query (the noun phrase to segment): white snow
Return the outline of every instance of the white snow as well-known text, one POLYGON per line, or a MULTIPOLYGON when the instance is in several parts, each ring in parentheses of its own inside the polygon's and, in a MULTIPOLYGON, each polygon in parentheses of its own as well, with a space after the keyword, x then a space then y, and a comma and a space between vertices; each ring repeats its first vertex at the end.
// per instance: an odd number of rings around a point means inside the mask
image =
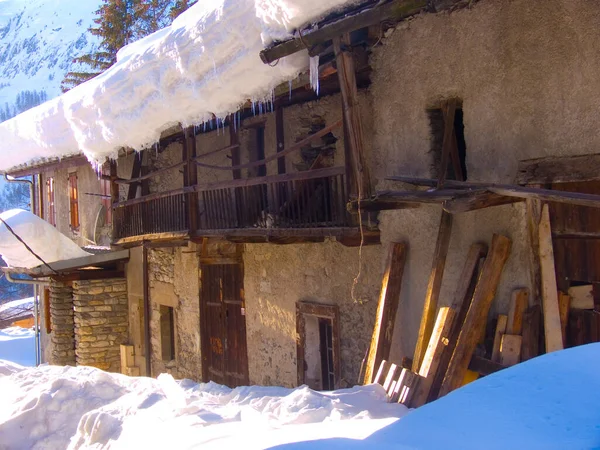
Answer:
MULTIPOLYGON (((35 333, 33 328, 26 329, 19 327, 9 327, 0 330, 0 360, 6 360, 24 366, 35 366, 35 333)), ((0 378, 7 370, 2 368, 2 364, 0 362, 0 378)), ((2 441, 0 438, 0 450, 2 447, 2 441)))
MULTIPOLYGON (((0 217, 12 228, 14 232, 24 240, 35 253, 48 263, 82 257, 91 255, 84 251, 68 238, 62 234, 52 225, 30 212, 20 209, 13 209, 2 213, 0 217)), ((0 223, 0 254, 7 264, 12 267, 25 268, 32 268, 42 264, 7 228, 4 223, 0 223)))
POLYGON ((8 317, 16 317, 20 315, 24 315, 28 313, 33 313, 34 304, 34 299, 35 298, 31 297, 15 300, 14 300, 0 304, 0 320, 3 316, 8 317))
POLYGON ((215 116, 221 118, 234 111, 247 100, 269 100, 275 86, 294 77, 309 65, 306 51, 281 59, 274 67, 261 63, 259 52, 274 39, 290 37, 294 28, 317 19, 356 0, 210 0, 199 2, 176 19, 172 25, 126 47, 119 52, 118 62, 108 71, 61 96, 0 125, 0 170, 5 170, 21 164, 83 152, 90 161, 103 162, 106 157, 115 157, 121 147, 141 149, 156 142, 164 130, 179 123, 185 126, 200 123, 215 116))

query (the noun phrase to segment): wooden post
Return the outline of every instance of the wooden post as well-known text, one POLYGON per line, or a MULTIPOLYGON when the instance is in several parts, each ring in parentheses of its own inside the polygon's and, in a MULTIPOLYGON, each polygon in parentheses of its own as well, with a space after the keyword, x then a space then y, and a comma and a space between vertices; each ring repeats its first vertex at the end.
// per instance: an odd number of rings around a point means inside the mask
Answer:
POLYGON ((452 226, 453 218, 452 214, 442 211, 441 218, 436 246, 433 258, 433 264, 429 279, 417 341, 414 354, 412 371, 417 373, 423 360, 433 327, 436 313, 446 259, 448 251, 452 226))
POLYGON ((548 206, 546 203, 542 209, 541 220, 539 224, 539 246, 540 258, 541 278, 542 282, 541 286, 543 305, 543 311, 546 351, 548 353, 554 351, 563 349, 562 335, 558 301, 558 292, 556 278, 549 212, 548 206))
POLYGON ((521 288, 513 291, 510 304, 505 333, 511 335, 521 335, 523 326, 523 316, 529 305, 529 290, 526 288, 521 288))
POLYGON ((523 317, 522 343, 521 358, 522 361, 526 361, 539 355, 539 340, 541 316, 541 308, 539 304, 536 304, 529 308, 525 313, 523 317))
MULTIPOLYGON (((184 142, 182 152, 182 158, 185 162, 184 171, 184 187, 193 186, 197 185, 197 167, 195 161, 197 151, 196 148, 196 138, 193 125, 184 130, 184 142)), ((191 192, 187 194, 187 202, 189 222, 188 222, 190 234, 194 234, 198 227, 198 197, 196 192, 191 192)))
POLYGON ((559 291, 559 315, 561 323, 561 327, 563 344, 565 348, 567 344, 567 337, 566 333, 571 299, 569 295, 559 291))
POLYGON ((359 105, 354 63, 350 47, 350 38, 348 33, 333 39, 334 51, 336 57, 337 69, 341 93, 345 134, 345 145, 347 149, 346 155, 350 160, 345 162, 352 167, 355 179, 354 194, 361 198, 369 198, 372 194, 368 169, 364 152, 363 131, 360 115, 361 111, 359 105))
POLYGON ((114 160, 110 160, 109 166, 110 188, 110 193, 111 199, 110 204, 110 208, 113 209, 113 221, 111 229, 112 242, 116 239, 117 226, 122 226, 122 223, 117 223, 115 220, 114 208, 114 204, 119 202, 119 186, 116 182, 118 177, 117 172, 117 162, 114 160))
POLYGON ((494 337, 492 353, 491 360, 496 363, 500 363, 501 357, 501 347, 502 337, 506 332, 507 323, 508 319, 507 315, 500 314, 497 318, 496 328, 494 337))
POLYGON ((504 334, 502 337, 500 349, 500 363, 504 366, 511 366, 516 364, 520 361, 522 341, 522 336, 509 334, 504 334))
POLYGON ((406 245, 403 243, 393 243, 391 246, 385 271, 383 276, 375 323, 367 360, 364 379, 364 384, 368 384, 372 382, 373 376, 376 369, 380 364, 382 360, 387 360, 389 357, 394 327, 399 301, 403 274, 406 258, 406 245))
MULTIPOLYGON (((141 173, 142 162, 144 154, 143 151, 135 152, 133 167, 132 165, 131 179, 140 177, 141 173)), ((131 183, 129 186, 127 200, 135 199, 136 195, 137 189, 139 183, 131 183)))
POLYGON ((482 333, 482 329, 486 327, 486 319, 500 280, 501 274, 511 249, 511 239, 501 235, 494 235, 492 239, 492 245, 483 266, 474 294, 473 299, 460 334, 457 345, 450 361, 448 369, 440 390, 440 396, 445 395, 460 386, 467 371, 473 352, 482 333))
POLYGON ((531 251, 529 253, 529 267, 532 284, 532 305, 541 305, 541 272, 539 254, 539 227, 541 216, 541 201, 527 198, 526 203, 527 225, 531 251))
POLYGON ((456 316, 456 312, 453 308, 447 307, 443 307, 439 309, 433 332, 418 374, 420 377, 414 394, 412 400, 411 407, 417 407, 421 406, 427 402, 434 380, 440 366, 442 355, 449 342, 448 338, 450 334, 456 316))
MULTIPOLYGON (((276 137, 277 153, 281 152, 285 148, 284 133, 284 119, 283 108, 278 104, 275 111, 276 137)), ((278 174, 286 174, 286 164, 285 157, 282 157, 277 160, 278 168, 278 174)))
MULTIPOLYGON (((237 166, 241 164, 241 160, 239 142, 239 131, 235 125, 235 114, 231 114, 229 122, 230 142, 230 146, 236 146, 231 148, 231 166, 237 166)), ((241 179, 241 169, 236 169, 232 171, 233 173, 233 179, 241 179)))

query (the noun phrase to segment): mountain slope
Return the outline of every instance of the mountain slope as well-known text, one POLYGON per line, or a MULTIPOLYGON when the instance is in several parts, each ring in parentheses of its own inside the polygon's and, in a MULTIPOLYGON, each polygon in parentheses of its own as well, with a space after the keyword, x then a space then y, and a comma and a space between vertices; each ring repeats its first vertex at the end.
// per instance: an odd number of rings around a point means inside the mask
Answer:
POLYGON ((72 62, 73 58, 97 49, 98 39, 86 31, 93 24, 94 12, 99 6, 102 0, 0 0, 0 120, 60 94, 60 84, 65 74, 78 68, 72 62))

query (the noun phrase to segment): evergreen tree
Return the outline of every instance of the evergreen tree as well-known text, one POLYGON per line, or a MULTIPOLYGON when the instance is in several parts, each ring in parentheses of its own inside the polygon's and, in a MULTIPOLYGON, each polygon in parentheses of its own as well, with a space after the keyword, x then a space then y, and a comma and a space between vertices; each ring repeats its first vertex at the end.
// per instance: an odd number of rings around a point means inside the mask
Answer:
POLYGON ((173 20, 177 17, 183 12, 192 6, 197 3, 197 0, 176 0, 174 5, 171 7, 170 12, 170 16, 171 20, 173 20))

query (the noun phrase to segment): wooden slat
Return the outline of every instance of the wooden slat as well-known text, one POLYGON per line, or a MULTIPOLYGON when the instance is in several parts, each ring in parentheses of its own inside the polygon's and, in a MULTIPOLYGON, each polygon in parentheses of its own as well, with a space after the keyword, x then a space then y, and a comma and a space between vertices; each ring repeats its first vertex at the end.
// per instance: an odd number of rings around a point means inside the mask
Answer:
MULTIPOLYGON (((131 177, 129 178, 134 179, 139 177, 141 172, 142 162, 144 154, 143 152, 136 152, 134 156, 134 162, 132 168, 131 177)), ((128 200, 135 199, 136 195, 138 184, 134 183, 129 185, 127 199, 128 200)))
POLYGON ((522 333, 523 315, 529 306, 529 290, 526 288, 520 288, 513 291, 512 293, 508 316, 506 327, 506 334, 520 335, 522 333))
POLYGON ((381 384, 381 383, 384 378, 384 374, 386 374, 389 368, 391 363, 390 363, 386 360, 382 360, 379 367, 377 372, 372 382, 376 384, 381 384))
POLYGON ((486 322, 487 315, 497 289, 502 271, 510 253, 511 245, 511 240, 505 236, 494 235, 492 239, 492 245, 485 261, 474 293, 472 302, 459 337, 456 348, 453 354, 440 391, 440 396, 445 395, 460 386, 467 370, 472 355, 486 322))
POLYGON ((513 197, 502 196, 491 192, 481 190, 475 193, 467 195, 458 195, 453 199, 444 201, 442 205, 444 210, 455 214, 478 210, 496 206, 518 203, 524 201, 524 199, 513 197))
POLYGON ((517 364, 520 360, 521 349, 522 341, 522 336, 518 335, 504 334, 502 337, 500 349, 500 363, 504 366, 511 366, 517 364))
POLYGON ((540 332, 541 316, 541 308, 539 304, 536 304, 529 308, 525 313, 523 318, 522 345, 521 358, 523 362, 539 355, 540 332))
POLYGON ((443 211, 441 217, 437 240, 433 258, 432 270, 431 270, 425 298, 422 316, 413 359, 413 372, 418 373, 425 354, 426 350, 433 328, 438 302, 446 259, 448 251, 452 227, 453 218, 451 214, 443 211))
POLYGON ((507 315, 500 314, 497 319, 492 352, 491 360, 496 363, 500 363, 500 352, 502 336, 506 333, 506 329, 507 325, 508 317, 507 315))
POLYGON ((561 326, 558 304, 558 294, 554 261, 554 254, 552 244, 551 229, 548 205, 544 205, 542 209, 542 214, 539 228, 540 266, 541 270, 543 310, 546 351, 548 353, 554 351, 563 349, 561 326))
POLYGON ((394 379, 399 368, 396 364, 391 363, 388 370, 385 380, 383 384, 383 388, 387 391, 388 391, 394 379))
POLYGON ((569 295, 559 291, 559 314, 561 325, 561 329, 563 341, 563 346, 566 347, 567 338, 566 333, 570 308, 571 299, 569 295))
POLYGON ((571 298, 570 308, 575 309, 594 309, 593 284, 588 285, 574 286, 569 288, 568 293, 571 298))
POLYGON ((456 316, 456 312, 453 308, 447 307, 440 307, 431 337, 422 363, 420 367, 419 374, 420 378, 411 402, 411 407, 418 407, 426 403, 429 397, 430 391, 437 373, 440 365, 442 354, 448 343, 448 339, 456 316))
POLYGON ((419 376, 413 372, 407 369, 403 369, 398 383, 400 386, 399 391, 398 398, 397 402, 403 404, 407 406, 411 404, 412 398, 415 391, 415 387, 419 382, 419 376))
POLYGON ((402 279, 406 258, 406 252, 407 246, 403 243, 392 243, 383 277, 374 329, 371 340, 367 361, 365 373, 364 383, 367 384, 371 382, 375 368, 379 367, 380 361, 388 359, 392 341, 392 337, 399 301, 402 279))

